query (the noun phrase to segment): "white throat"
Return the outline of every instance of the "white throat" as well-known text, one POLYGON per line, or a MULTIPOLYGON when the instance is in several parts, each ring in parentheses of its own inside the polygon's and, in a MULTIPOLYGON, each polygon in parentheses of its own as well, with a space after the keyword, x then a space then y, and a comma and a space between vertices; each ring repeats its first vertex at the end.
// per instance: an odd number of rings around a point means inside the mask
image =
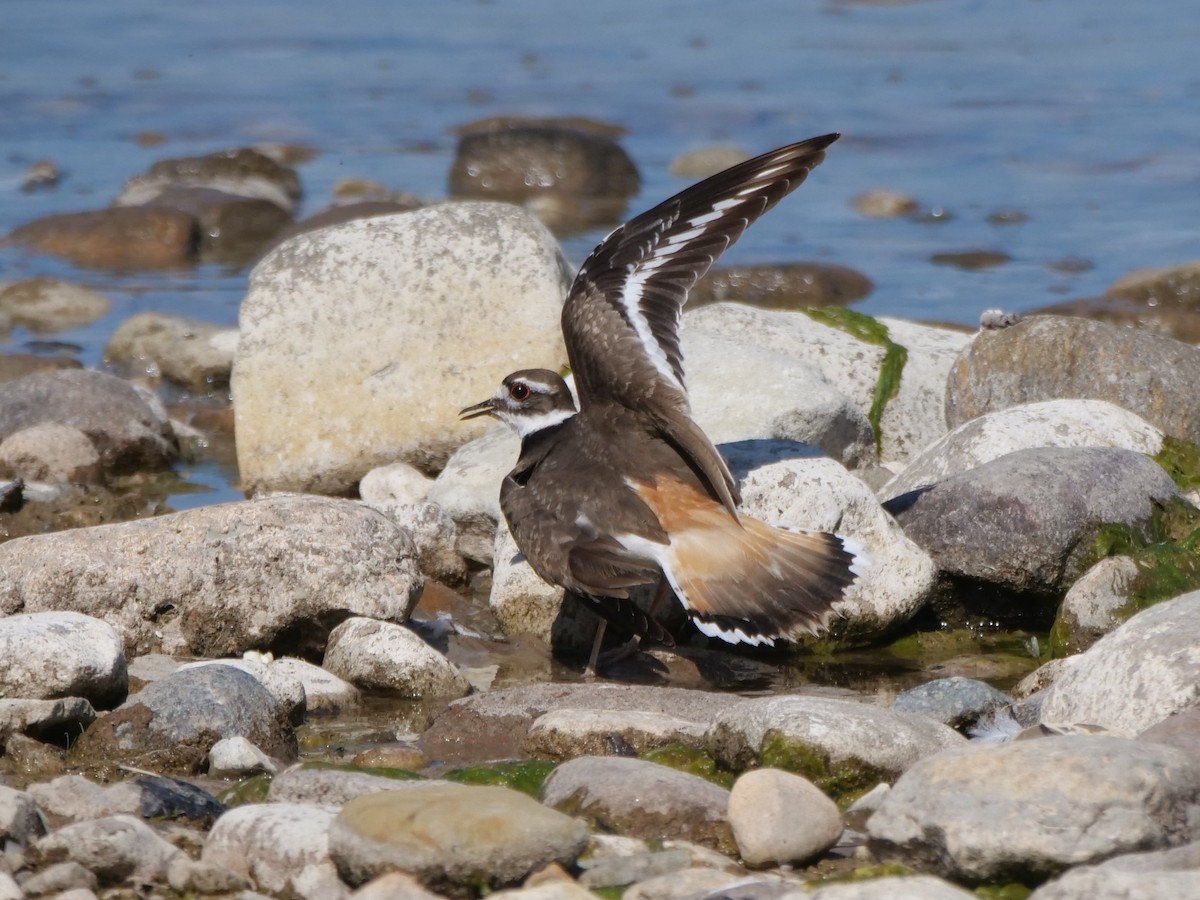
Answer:
POLYGON ((560 409, 537 415, 513 415, 502 412, 500 417, 512 427, 522 439, 535 433, 562 423, 576 414, 575 410, 560 409))

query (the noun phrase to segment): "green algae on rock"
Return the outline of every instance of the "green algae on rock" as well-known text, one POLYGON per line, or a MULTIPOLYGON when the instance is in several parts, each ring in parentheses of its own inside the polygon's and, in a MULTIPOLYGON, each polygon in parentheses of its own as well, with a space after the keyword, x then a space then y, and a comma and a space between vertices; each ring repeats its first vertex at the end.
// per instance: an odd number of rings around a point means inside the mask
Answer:
POLYGON ((446 780, 468 785, 477 785, 506 787, 534 797, 538 795, 545 780, 558 763, 541 760, 512 760, 455 769, 440 775, 446 780))

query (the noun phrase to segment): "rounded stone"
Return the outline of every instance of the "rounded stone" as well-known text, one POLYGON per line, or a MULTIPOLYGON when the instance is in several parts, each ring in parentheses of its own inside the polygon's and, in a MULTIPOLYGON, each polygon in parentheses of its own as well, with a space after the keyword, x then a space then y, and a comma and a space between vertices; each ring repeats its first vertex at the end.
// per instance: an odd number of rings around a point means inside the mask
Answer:
POLYGON ((121 636, 112 626, 100 619, 72 612, 37 612, 0 617, 0 659, 5 661, 0 668, 0 696, 35 699, 83 697, 97 706, 110 706, 123 700, 128 690, 127 665, 121 636))
POLYGON ((816 857, 834 845, 843 831, 842 818, 836 804, 805 778, 776 769, 767 768, 749 771, 740 776, 729 791, 728 814, 740 855, 747 865, 757 867, 778 864, 800 864, 816 857))
POLYGON ((90 438, 77 428, 56 423, 45 423, 15 432, 0 442, 0 469, 13 476, 18 476, 28 481, 39 481, 57 483, 100 483, 104 479, 100 455, 90 438))
POLYGON ((380 691, 411 698, 459 698, 469 693, 470 687, 466 679, 449 660, 406 627, 392 623, 358 617, 348 619, 331 632, 323 665, 327 670, 365 690, 380 691))

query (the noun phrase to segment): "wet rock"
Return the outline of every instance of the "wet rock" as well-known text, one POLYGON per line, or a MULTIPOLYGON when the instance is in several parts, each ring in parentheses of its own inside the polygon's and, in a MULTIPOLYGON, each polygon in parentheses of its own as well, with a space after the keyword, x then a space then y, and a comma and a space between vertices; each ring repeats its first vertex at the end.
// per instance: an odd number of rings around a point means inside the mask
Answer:
POLYGON ((0 384, 10 382, 34 373, 67 369, 81 369, 82 365, 78 360, 56 356, 43 356, 31 353, 2 353, 0 357, 0 384))
POLYGON ((69 736, 74 736, 94 721, 96 713, 90 702, 83 698, 65 698, 53 700, 0 699, 0 741, 6 741, 11 734, 24 734, 32 737, 59 742, 66 744, 69 736))
POLYGON ((787 769, 811 779, 823 790, 839 796, 860 793, 907 770, 923 758, 965 744, 959 733, 922 715, 901 712, 850 701, 802 695, 783 695, 742 701, 715 714, 710 732, 710 747, 718 762, 737 771, 758 765, 787 769))
POLYGON ((855 196, 851 202, 857 212, 869 218, 886 219, 899 218, 917 211, 920 205, 916 199, 910 196, 889 188, 875 188, 855 196))
POLYGON ((42 864, 72 861, 91 871, 103 886, 138 880, 149 882, 165 880, 167 866, 182 853, 140 820, 131 816, 119 815, 67 825, 39 840, 36 846, 36 854, 42 864))
POLYGON ((124 762, 143 768, 187 774, 201 771, 213 745, 223 737, 243 736, 272 756, 288 761, 296 757, 296 739, 286 712, 266 688, 251 675, 232 667, 214 665, 179 671, 143 689, 111 713, 98 719, 71 750, 76 760, 109 763, 124 762))
POLYGON ((1032 311, 1032 315, 1075 317, 1099 321, 1115 326, 1133 327, 1190 344, 1200 343, 1200 318, 1194 310, 1169 306, 1153 305, 1145 301, 1121 296, 1098 296, 1081 298, 1041 307, 1032 311))
POLYGON ((105 480, 100 454, 92 440, 79 429, 56 423, 46 423, 15 431, 0 442, 0 470, 10 477, 18 477, 31 482, 47 482, 57 484, 102 484, 105 480))
POLYGON ((495 887, 512 884, 552 862, 572 863, 587 846, 588 836, 584 823, 547 808, 523 794, 505 788, 455 785, 422 785, 411 789, 366 795, 346 803, 329 830, 329 849, 344 880, 357 886, 390 869, 401 868, 415 875, 423 884, 436 890, 495 887))
POLYGON ((455 196, 523 203, 559 232, 568 232, 619 220, 627 202, 640 188, 640 177, 634 163, 616 141, 621 129, 580 119, 491 118, 459 127, 459 143, 449 177, 450 193, 455 196))
POLYGON ((949 266, 968 271, 977 271, 989 269, 1011 261, 1011 257, 1007 253, 989 249, 969 249, 960 251, 948 251, 933 254, 930 258, 932 264, 949 266))
POLYGON ((968 882, 1036 882, 1074 865, 1093 863, 1121 853, 1168 847, 1187 839, 1189 818, 1200 799, 1200 765, 1192 755, 1167 747, 1104 736, 1065 736, 948 751, 917 763, 898 780, 868 824, 871 849, 881 858, 968 882))
POLYGON ((430 489, 428 500, 444 509, 456 523, 458 530, 457 549, 465 558, 491 566, 493 562, 495 542, 499 540, 497 528, 503 517, 499 504, 499 486, 503 478, 514 466, 519 454, 520 440, 512 429, 498 424, 478 438, 462 445, 450 458, 430 489))
POLYGON ((53 894, 56 898, 66 892, 80 890, 93 893, 98 890, 99 883, 95 874, 77 862, 69 861, 51 865, 24 881, 21 887, 25 895, 37 897, 53 894))
POLYGON ((130 179, 114 202, 116 207, 139 207, 161 198, 164 193, 179 188, 203 188, 245 198, 257 198, 267 200, 289 213, 294 212, 302 195, 299 178, 295 171, 256 149, 239 148, 200 156, 159 160, 144 174, 130 179))
POLYGON ((306 715, 334 714, 357 707, 361 702, 361 693, 355 686, 320 667, 299 659, 283 658, 270 663, 270 669, 281 674, 288 679, 299 681, 304 689, 306 715))
POLYGON ((8 769, 14 776, 31 782, 54 777, 65 772, 65 752, 62 748, 69 736, 64 735, 61 744, 46 743, 19 733, 7 735, 3 743, 3 754, 7 757, 8 769))
POLYGON ((1133 584, 1140 574, 1140 569, 1134 559, 1128 556, 1114 556, 1102 559, 1085 572, 1068 590, 1059 608, 1052 631, 1052 644, 1056 652, 1079 653, 1093 645, 1099 638, 1113 630, 1138 610, 1131 596, 1133 584))
POLYGON ((712 303, 733 302, 768 309, 797 310, 809 307, 850 305, 870 295, 875 285, 864 275, 849 267, 826 263, 801 262, 786 264, 725 267, 711 271, 689 291, 687 303, 691 309, 712 303))
POLYGON ((253 260, 292 220, 291 212, 269 199, 243 196, 206 187, 169 186, 147 202, 146 206, 181 210, 188 213, 198 222, 200 230, 199 257, 201 261, 240 266, 253 260))
POLYGON ((0 670, 0 696, 17 698, 46 699, 65 697, 83 697, 98 707, 112 706, 124 699, 128 689, 127 665, 120 634, 110 625, 99 619, 71 612, 41 612, 0 617, 0 658, 6 662, 0 670))
POLYGON ((672 176, 690 181, 698 181, 719 173, 750 158, 751 154, 739 147, 728 145, 710 145, 681 153, 671 160, 668 170, 672 176))
POLYGON ((21 190, 25 192, 30 192, 45 189, 52 189, 57 187, 61 178, 61 173, 56 163, 50 159, 43 159, 32 163, 22 176, 21 190))
POLYGON ((237 655, 247 649, 268 647, 295 652, 320 652, 332 627, 349 613, 404 621, 422 589, 410 539, 384 517, 356 502, 304 496, 281 496, 200 508, 146 520, 23 538, 0 544, 0 564, 7 575, 0 587, 0 612, 73 610, 105 619, 122 633, 127 653, 161 652, 207 656, 237 655))
POLYGON ((1104 447, 1126 449, 1153 456, 1162 449, 1163 433, 1135 414, 1105 401, 1080 399, 1061 399, 1024 404, 984 414, 960 425, 917 455, 902 472, 886 484, 879 492, 880 497, 891 498, 964 472, 1012 452, 1039 447, 1104 447))
POLYGON ((88 325, 103 317, 110 309, 111 303, 103 294, 84 286, 46 277, 40 277, 0 286, 0 310, 8 314, 13 324, 23 326, 34 332, 54 332, 88 325))
MULTIPOLYGON (((888 350, 883 343, 867 343, 846 330, 828 325, 803 312, 767 311, 725 302, 685 312, 683 330, 685 350, 700 332, 744 344, 751 354, 781 354, 795 361, 792 365, 810 367, 830 385, 847 395, 862 415, 869 415, 888 350)), ((850 329, 875 335, 881 342, 890 341, 906 350, 898 391, 883 409, 880 420, 881 457, 884 463, 903 461, 947 432, 944 404, 946 376, 957 354, 971 338, 964 333, 891 319, 875 319, 846 311, 833 310, 827 313, 850 329)), ((689 385, 696 391, 705 373, 689 366, 689 385)), ((893 349, 892 359, 899 364, 901 351, 893 349)), ((728 383, 720 388, 728 394, 728 383)))
POLYGON ((470 691, 469 683, 452 663, 406 627, 392 623, 358 617, 345 620, 331 632, 322 667, 365 690, 386 692, 394 695, 413 698, 460 698, 470 691))
POLYGON ((1117 734, 1133 736, 1172 714, 1200 704, 1200 592, 1192 592, 1142 611, 1096 643, 1066 667, 1049 688, 1041 710, 1041 720, 1046 723, 1083 723, 1101 726, 1117 734))
POLYGON ((39 816, 35 798, 31 795, 0 784, 0 842, 11 841, 23 847, 45 831, 39 816))
POLYGON ((726 445, 722 448, 736 478, 749 469, 741 484, 744 513, 778 526, 842 533, 860 543, 870 559, 863 564, 861 577, 847 589, 826 635, 849 644, 874 639, 908 620, 927 602, 935 578, 936 568, 927 553, 908 538, 879 505, 869 487, 831 459, 790 459, 788 446, 751 442, 746 445, 726 445), (780 451, 781 460, 764 463, 773 449, 780 451))
POLYGON ((441 468, 454 448, 483 427, 460 424, 457 409, 491 394, 513 365, 559 367, 563 357, 558 319, 569 273, 554 238, 526 214, 503 204, 454 203, 388 217, 353 222, 296 238, 278 247, 255 267, 241 311, 241 336, 232 387, 237 420, 239 466, 247 489, 298 489, 322 492, 346 492, 371 468, 400 459, 425 470, 441 468), (396 353, 415 339, 422 345, 421 354, 396 353), (465 376, 460 361, 472 360, 465 376))
POLYGON ((311 804, 273 803, 240 806, 225 813, 214 825, 202 852, 201 862, 218 865, 252 881, 260 891, 293 895, 312 900, 346 897, 350 892, 339 880, 329 853, 329 829, 336 813, 333 808, 311 804))
POLYGON ((132 385, 110 375, 88 370, 62 370, 36 373, 0 385, 0 441, 35 425, 56 424, 72 427, 86 434, 100 454, 102 466, 107 473, 119 474, 167 467, 178 458, 178 444, 165 412, 157 402, 152 402, 132 385))
POLYGON ((103 269, 130 270, 174 268, 195 262, 200 237, 198 223, 190 214, 175 209, 144 207, 115 207, 100 210, 48 215, 19 227, 10 233, 9 240, 29 250, 62 257, 79 266, 103 269))
POLYGON ((124 321, 113 334, 105 348, 106 359, 131 371, 164 377, 195 391, 204 392, 227 388, 238 341, 237 329, 225 328, 193 318, 164 313, 149 312, 136 315, 124 321))
POLYGON ((677 838, 696 842, 726 853, 734 853, 737 849, 726 812, 729 800, 728 791, 700 777, 647 761, 617 757, 579 757, 562 764, 551 773, 542 787, 542 799, 545 804, 621 834, 648 839, 677 838))
POLYGON ((139 792, 139 812, 143 818, 158 820, 185 820, 207 827, 224 812, 226 807, 214 796, 199 786, 178 778, 155 775, 141 775, 133 780, 132 784, 139 792))
POLYGON ((268 800, 273 803, 314 804, 325 806, 341 806, 356 797, 370 793, 408 788, 420 784, 431 783, 426 781, 407 780, 343 768, 307 768, 301 765, 286 770, 273 778, 268 794, 268 800))
POLYGON ((901 712, 922 714, 960 731, 968 729, 983 717, 1012 702, 1012 697, 980 680, 958 676, 953 676, 934 680, 902 692, 893 703, 892 708, 901 712))
POLYGON ((1081 319, 1051 316, 1029 317, 1011 328, 980 332, 955 362, 949 376, 945 397, 946 418, 952 428, 982 414, 1020 404, 1059 398, 1086 398, 1106 400, 1133 412, 1168 434, 1200 443, 1200 411, 1191 401, 1200 373, 1200 349, 1155 334, 1081 319))
POLYGON ((1157 505, 1179 494, 1173 480, 1154 462, 1140 453, 1121 449, 1045 447, 1014 452, 932 486, 893 498, 887 506, 908 536, 929 553, 949 583, 974 588, 960 597, 976 613, 1012 618, 1023 615, 1044 616, 1047 599, 1060 597, 1088 563, 1091 540, 1104 525, 1123 524, 1137 530, 1146 528, 1157 505), (993 596, 977 588, 992 588, 993 596))
POLYGON ((259 774, 274 774, 278 769, 267 755, 244 737, 235 736, 218 740, 209 751, 208 760, 208 773, 210 777, 230 779, 259 774))
POLYGON ((835 844, 843 831, 842 817, 836 805, 808 780, 796 775, 775 769, 765 768, 744 773, 733 785, 728 797, 728 815, 740 855, 747 865, 757 867, 775 864, 803 863, 821 854, 835 844))
POLYGON ((1111 285, 1107 292, 1111 296, 1121 297, 1140 302, 1149 307, 1181 308, 1193 312, 1200 310, 1200 260, 1178 265, 1136 270, 1123 276, 1111 285))
POLYGON ((707 723, 668 716, 660 712, 632 710, 599 710, 560 708, 546 713, 536 719, 529 728, 524 744, 524 752, 533 758, 568 759, 585 755, 591 756, 640 754, 652 749, 668 745, 682 745, 701 749, 706 745, 707 723))

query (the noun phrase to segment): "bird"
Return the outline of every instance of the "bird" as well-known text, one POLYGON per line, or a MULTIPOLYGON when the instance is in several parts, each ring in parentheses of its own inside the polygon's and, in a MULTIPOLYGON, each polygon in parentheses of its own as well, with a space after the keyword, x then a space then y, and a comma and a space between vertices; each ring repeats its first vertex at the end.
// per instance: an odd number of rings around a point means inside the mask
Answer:
POLYGON ((562 374, 548 369, 523 369, 507 375, 490 398, 460 410, 463 420, 489 415, 513 427, 522 442, 518 461, 500 485, 500 507, 517 546, 537 574, 600 615, 601 624, 586 671, 594 673, 606 621, 629 633, 674 647, 674 639, 657 617, 657 607, 673 592, 700 633, 732 643, 767 645, 825 629, 846 589, 862 574, 868 561, 861 543, 839 534, 778 528, 740 513, 738 485, 721 455, 691 415, 680 344, 681 312, 690 289, 755 220, 802 183, 839 135, 834 133, 784 146, 736 165, 691 186, 613 230, 584 261, 565 298, 560 321, 579 405, 562 374), (657 585, 656 601, 647 612, 633 602, 631 590, 657 585))

